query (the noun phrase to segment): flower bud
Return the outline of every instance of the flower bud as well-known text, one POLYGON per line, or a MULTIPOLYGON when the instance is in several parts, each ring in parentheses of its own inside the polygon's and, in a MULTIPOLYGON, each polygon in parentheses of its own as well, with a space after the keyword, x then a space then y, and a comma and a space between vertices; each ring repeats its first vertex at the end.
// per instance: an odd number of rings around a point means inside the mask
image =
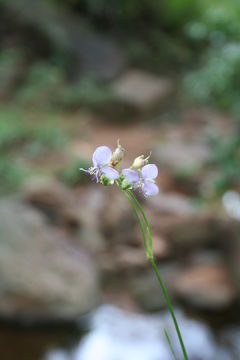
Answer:
POLYGON ((139 156, 136 158, 135 159, 131 167, 131 169, 136 170, 137 170, 141 169, 144 165, 148 164, 148 159, 150 158, 151 154, 149 156, 144 159, 144 155, 139 156))
POLYGON ((144 161, 144 155, 142 155, 136 158, 135 159, 131 167, 132 169, 136 170, 141 169, 144 165, 145 164, 144 161))
POLYGON ((118 145, 114 152, 113 153, 111 161, 113 164, 114 165, 118 164, 124 157, 125 153, 125 150, 124 149, 119 142, 119 139, 118 141, 118 145))

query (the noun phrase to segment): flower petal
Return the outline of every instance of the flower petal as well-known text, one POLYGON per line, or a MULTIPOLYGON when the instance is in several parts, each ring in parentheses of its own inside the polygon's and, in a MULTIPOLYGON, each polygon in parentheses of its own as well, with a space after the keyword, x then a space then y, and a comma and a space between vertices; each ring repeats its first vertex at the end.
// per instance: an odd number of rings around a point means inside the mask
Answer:
POLYGON ((101 172, 110 180, 115 180, 119 178, 119 174, 118 171, 109 166, 105 166, 101 168, 101 172))
POLYGON ((127 179, 129 183, 137 183, 139 180, 139 176, 137 171, 130 169, 123 169, 122 172, 123 176, 127 179))
POLYGON ((147 181, 145 181, 142 187, 142 190, 145 197, 152 196, 154 196, 158 194, 159 190, 158 186, 154 183, 147 181))
POLYGON ((112 157, 112 153, 110 148, 106 146, 100 146, 94 151, 92 159, 93 161, 93 165, 96 166, 105 165, 109 163, 112 157))
POLYGON ((156 165, 154 164, 147 164, 149 165, 145 165, 142 169, 142 177, 145 179, 155 179, 158 175, 158 169, 156 165))

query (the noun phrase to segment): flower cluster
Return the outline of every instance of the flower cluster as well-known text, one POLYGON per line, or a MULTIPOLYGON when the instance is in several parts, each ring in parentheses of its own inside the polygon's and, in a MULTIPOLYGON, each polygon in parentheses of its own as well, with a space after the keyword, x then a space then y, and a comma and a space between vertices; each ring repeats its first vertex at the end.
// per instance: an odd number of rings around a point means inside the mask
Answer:
POLYGON ((131 189, 140 189, 145 197, 157 195, 159 191, 158 187, 155 183, 158 173, 158 167, 154 164, 148 164, 150 155, 146 158, 142 155, 136 158, 131 166, 121 171, 119 169, 119 165, 125 154, 125 151, 118 141, 118 145, 113 154, 109 147, 105 146, 100 146, 94 151, 92 159, 93 165, 88 169, 79 169, 93 175, 96 182, 100 182, 104 185, 114 184, 115 181, 122 190, 131 189))

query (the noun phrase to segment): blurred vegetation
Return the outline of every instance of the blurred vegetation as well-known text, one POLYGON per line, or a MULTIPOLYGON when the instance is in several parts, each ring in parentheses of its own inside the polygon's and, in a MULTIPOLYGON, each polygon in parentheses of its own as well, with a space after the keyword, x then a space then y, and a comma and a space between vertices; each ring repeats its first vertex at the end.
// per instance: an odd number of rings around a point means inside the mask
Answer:
POLYGON ((238 131, 232 132, 230 136, 226 138, 221 139, 214 137, 211 139, 213 151, 212 156, 212 160, 215 165, 217 165, 218 171, 215 182, 215 188, 218 193, 222 193, 228 189, 232 189, 239 190, 240 188, 240 136, 239 132, 240 128, 238 125, 238 131))
POLYGON ((193 100, 199 102, 212 105, 224 110, 228 111, 239 117, 240 115, 239 97, 240 93, 238 85, 240 76, 239 66, 240 62, 240 48, 239 44, 240 34, 240 2, 235 0, 224 1, 224 0, 219 1, 205 2, 203 6, 204 10, 199 18, 197 22, 191 22, 184 27, 186 33, 192 41, 200 43, 199 45, 205 44, 205 51, 203 51, 197 64, 197 67, 185 76, 185 85, 188 95, 190 94, 193 100))
POLYGON ((66 135, 57 126, 58 119, 54 116, 50 116, 41 122, 31 120, 31 118, 27 117, 25 113, 17 108, 12 109, 1 107, 0 110, 0 146, 1 152, 14 148, 26 149, 26 145, 38 145, 43 147, 46 151, 59 148, 65 144, 67 140, 66 135))
POLYGON ((53 108, 72 109, 84 106, 95 108, 101 107, 112 101, 112 95, 107 85, 101 84, 92 76, 83 77, 76 82, 72 83, 68 83, 64 69, 59 66, 46 62, 37 62, 31 67, 24 85, 17 93, 16 99, 19 104, 26 105, 32 107, 38 107, 49 109, 53 108))
POLYGON ((216 136, 211 138, 212 151, 212 160, 217 168, 217 174, 215 184, 215 189, 219 194, 230 188, 239 188, 240 178, 240 133, 239 129, 240 111, 240 90, 239 86, 240 76, 240 47, 239 43, 240 35, 240 2, 237 0, 216 0, 209 2, 205 0, 202 3, 202 11, 197 21, 189 22, 185 27, 185 33, 195 45, 198 44, 200 48, 204 49, 196 62, 197 66, 185 74, 183 85, 185 93, 191 101, 206 105, 209 105, 232 115, 236 118, 235 130, 226 138, 220 138, 216 136))
MULTIPOLYGON (((179 97, 177 101, 185 106, 195 103, 211 106, 236 117, 236 129, 239 129, 238 120, 240 116, 240 91, 239 87, 240 75, 240 0, 178 0, 164 1, 145 0, 140 2, 136 0, 43 0, 57 8, 60 4, 71 12, 79 14, 95 31, 110 35, 122 45, 127 53, 131 66, 146 69, 164 75, 168 74, 177 79, 179 97)), ((66 54, 56 50, 47 50, 44 55, 25 61, 29 52, 18 40, 15 47, 5 40, 1 43, 0 66, 0 95, 7 93, 6 99, 12 94, 11 101, 17 106, 7 105, 0 107, 0 168, 5 175, 1 180, 0 187, 7 183, 12 187, 17 187, 25 172, 24 167, 13 161, 13 151, 29 159, 36 159, 50 151, 56 151, 67 143, 67 136, 53 115, 43 121, 35 121, 25 114, 34 111, 44 112, 49 110, 52 115, 57 111, 71 111, 84 107, 100 110, 114 105, 114 97, 108 84, 99 81, 91 75, 75 77, 71 75, 71 64, 66 54)), ((231 136, 223 140, 216 137, 212 141, 212 160, 218 169, 219 179, 216 184, 216 189, 220 191, 235 185, 240 179, 238 171, 240 163, 240 131, 233 131, 231 136)), ((72 185, 78 184, 78 169, 80 160, 76 160, 60 175, 63 180, 72 185)), ((0 5, 7 2, 2 0, 0 5)))
POLYGON ((161 1, 149 0, 144 0, 140 2, 137 0, 121 0, 123 1, 114 0, 60 0, 63 4, 74 8, 94 19, 99 21, 101 25, 106 27, 110 25, 112 27, 127 26, 131 28, 134 25, 140 23, 148 29, 149 21, 153 25, 157 25, 162 27, 166 26, 177 27, 183 24, 197 14, 198 8, 198 1, 186 0, 175 0, 169 1, 165 0, 161 1))
POLYGON ((45 156, 51 152, 56 152, 67 144, 67 135, 58 126, 60 121, 56 115, 49 116, 49 115, 38 121, 40 119, 33 119, 31 114, 26 114, 23 109, 0 106, 0 149, 1 153, 0 160, 0 170, 1 174, 0 187, 0 193, 12 192, 16 191, 23 181, 33 170, 30 170, 29 165, 29 161, 33 161, 45 156))
POLYGON ((0 171, 1 175, 0 180, 0 194, 12 193, 16 191, 29 174, 29 171, 11 157, 9 156, 2 156, 1 154, 0 161, 0 171))
POLYGON ((91 165, 92 164, 85 160, 80 158, 77 158, 72 160, 72 164, 71 162, 68 167, 67 167, 59 173, 59 178, 68 185, 71 186, 75 186, 85 181, 88 182, 89 180, 86 175, 83 171, 79 171, 80 168, 86 169, 90 167, 91 165))

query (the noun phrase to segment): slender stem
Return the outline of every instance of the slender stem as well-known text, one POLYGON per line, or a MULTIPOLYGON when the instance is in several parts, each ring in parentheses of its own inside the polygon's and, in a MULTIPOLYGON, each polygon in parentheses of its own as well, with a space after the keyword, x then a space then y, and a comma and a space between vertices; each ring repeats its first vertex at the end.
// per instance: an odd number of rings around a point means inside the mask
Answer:
POLYGON ((153 257, 152 259, 150 259, 152 266, 155 272, 157 278, 160 285, 166 301, 173 320, 174 324, 179 340, 185 360, 188 360, 188 358, 184 343, 182 337, 178 324, 177 320, 175 316, 173 308, 168 294, 164 284, 159 273, 157 266, 153 257))
POLYGON ((141 206, 140 204, 134 195, 131 190, 128 190, 129 195, 130 195, 138 208, 141 213, 143 217, 145 222, 148 235, 149 242, 149 246, 152 251, 152 238, 150 228, 150 226, 144 211, 141 206))
POLYGON ((177 360, 177 357, 174 350, 171 340, 166 329, 164 327, 164 333, 170 348, 173 356, 174 360, 177 360))
POLYGON ((150 227, 146 216, 144 211, 136 198, 130 190, 125 190, 127 191, 123 191, 126 197, 127 197, 130 202, 135 214, 136 214, 141 230, 143 237, 146 250, 148 258, 149 258, 152 266, 157 278, 164 296, 172 318, 175 327, 185 360, 188 360, 188 358, 184 343, 182 337, 174 312, 170 299, 164 284, 160 275, 155 261, 153 256, 152 249, 152 241, 150 227), (145 222, 149 241, 149 247, 148 247, 145 233, 143 225, 138 213, 137 208, 138 208, 142 215, 145 222))
POLYGON ((148 253, 148 246, 146 237, 143 224, 141 219, 138 213, 133 201, 132 201, 130 196, 129 195, 126 191, 123 191, 124 195, 126 196, 130 203, 137 218, 141 231, 144 241, 144 242, 146 253, 148 253))

